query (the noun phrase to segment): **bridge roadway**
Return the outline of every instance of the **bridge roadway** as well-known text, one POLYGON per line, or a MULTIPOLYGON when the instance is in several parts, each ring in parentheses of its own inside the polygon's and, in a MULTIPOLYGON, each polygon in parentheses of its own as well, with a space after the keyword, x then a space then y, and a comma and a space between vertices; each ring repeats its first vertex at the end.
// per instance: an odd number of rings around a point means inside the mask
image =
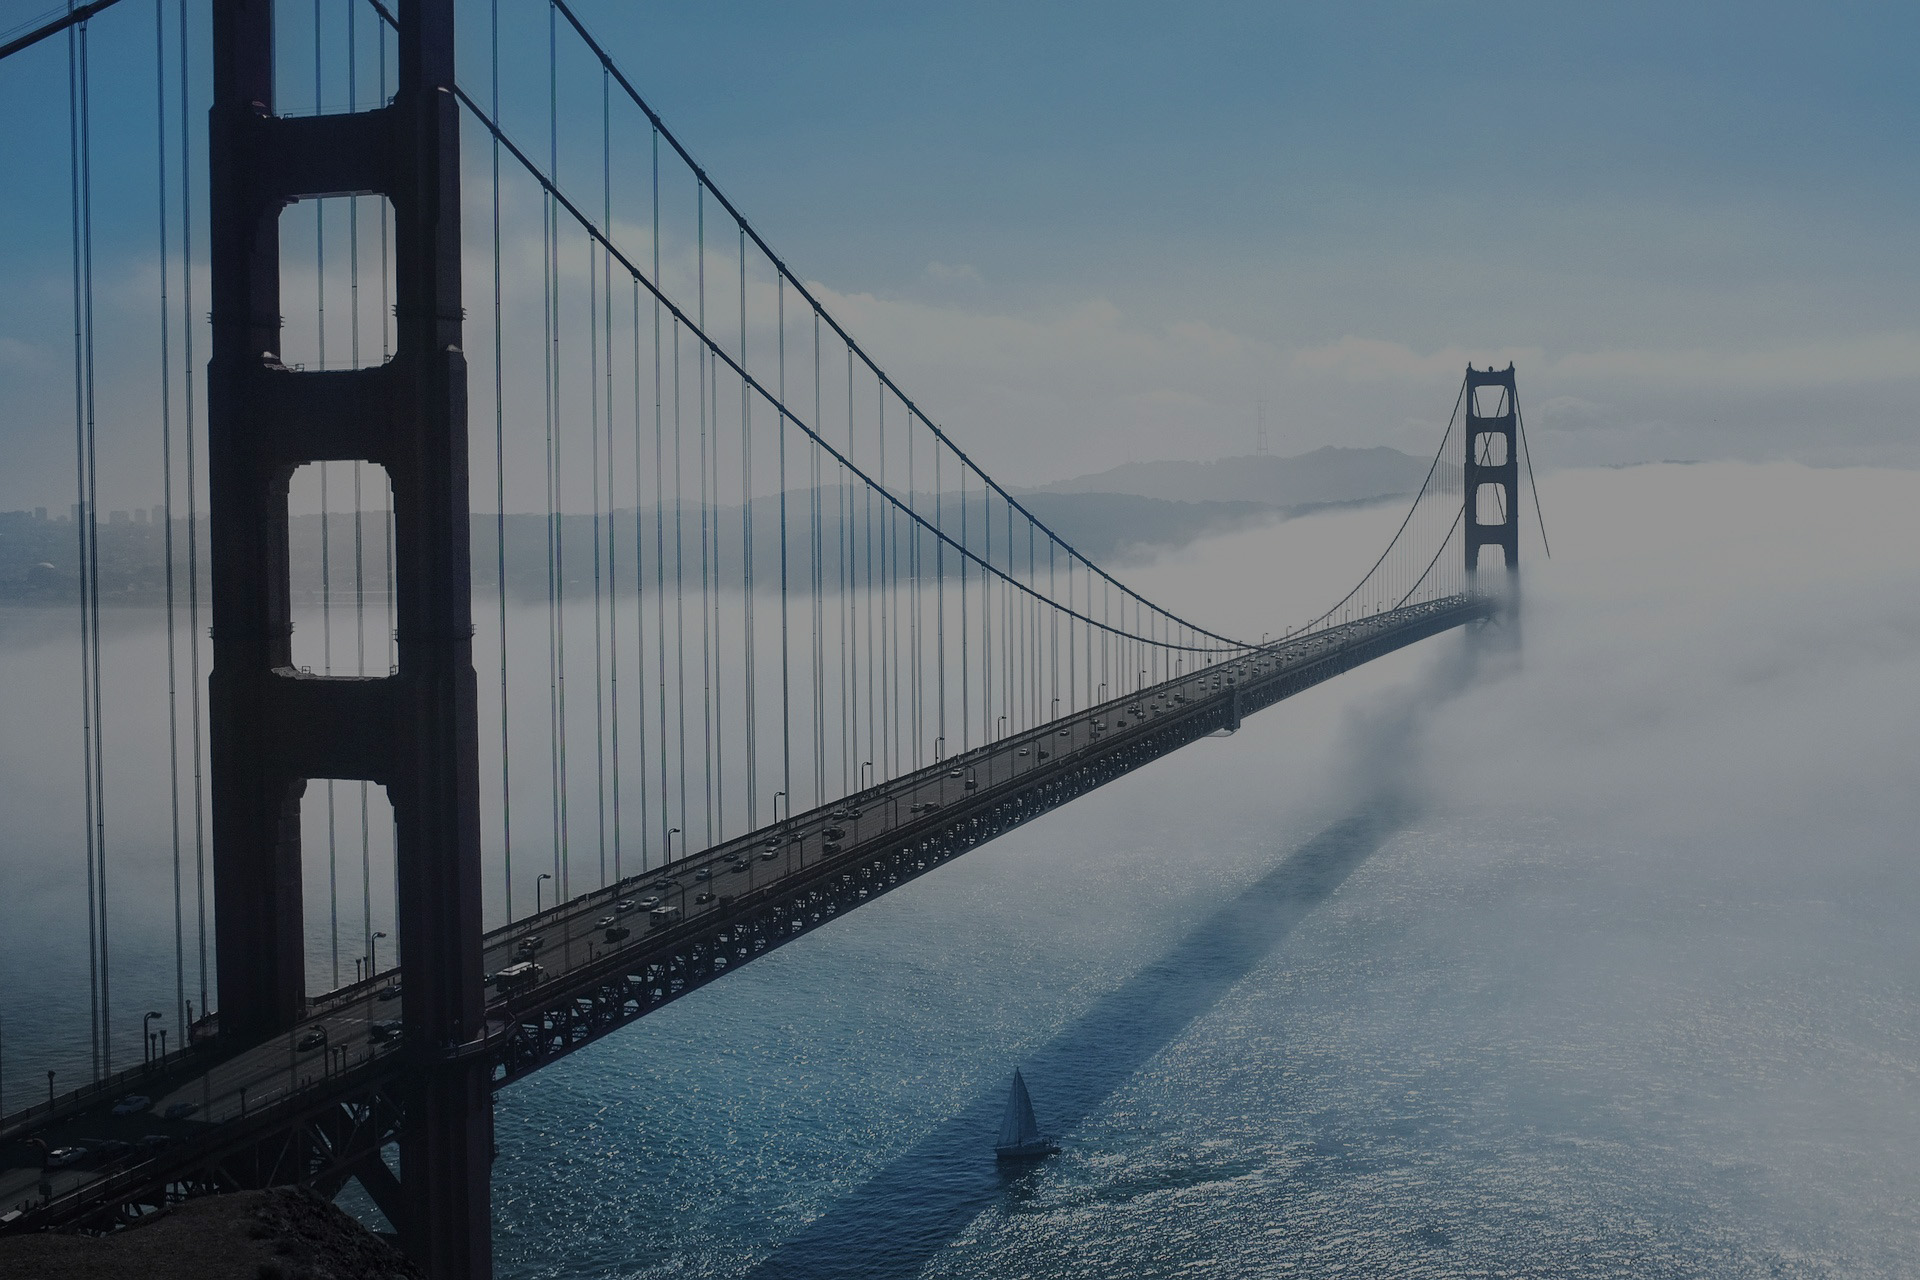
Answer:
MULTIPOLYGON (((490 976, 529 956, 544 971, 535 985, 501 994, 490 982, 488 1036, 476 1045, 439 1048, 438 1055, 483 1053, 493 1058, 496 1087, 521 1077, 761 953, 1010 828, 1196 739, 1237 728, 1240 717, 1428 635, 1491 616, 1495 605, 1485 598, 1458 596, 1392 610, 1289 639, 1003 739, 592 892, 487 933, 484 960, 490 976), (608 927, 631 931, 610 943, 608 927)), ((309 1015, 283 1037, 209 1060, 218 1048, 194 1050, 146 1086, 132 1081, 36 1123, 28 1112, 0 1123, 0 1231, 124 1219, 168 1198, 254 1182, 308 1180, 328 1189, 357 1174, 384 1206, 397 1185, 375 1165, 399 1118, 389 1091, 415 1047, 374 1027, 400 1017, 402 969, 312 1000, 309 1015), (51 1174, 52 1199, 40 1204, 38 1154, 23 1137, 57 1148, 88 1144, 95 1153, 51 1174), (133 1092, 152 1099, 150 1111, 114 1118, 112 1103, 133 1092), (176 1103, 193 1107, 190 1118, 164 1119, 176 1103), (280 1140, 281 1154, 265 1160, 259 1144, 280 1140), (115 1139, 134 1143, 129 1152, 97 1149, 115 1139), (141 1145, 148 1134, 168 1138, 166 1145, 141 1145), (8 1212, 24 1202, 34 1205, 8 1222, 8 1212)))

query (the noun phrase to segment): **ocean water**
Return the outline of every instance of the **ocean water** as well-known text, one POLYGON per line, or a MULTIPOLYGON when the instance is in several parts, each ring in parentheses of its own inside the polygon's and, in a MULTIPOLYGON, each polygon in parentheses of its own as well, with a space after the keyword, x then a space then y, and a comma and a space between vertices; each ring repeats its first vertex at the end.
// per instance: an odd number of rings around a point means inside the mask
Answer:
MULTIPOLYGON (((1451 635, 1348 676, 1031 825, 501 1094, 495 1183, 497 1272, 504 1277, 1909 1276, 1920 1273, 1920 1017, 1914 762, 1920 742, 1920 567, 1883 535, 1911 525, 1920 476, 1727 465, 1561 474, 1546 485, 1557 558, 1528 565, 1529 610, 1517 658, 1451 635), (990 1136, 1016 1066, 1063 1153, 1015 1177, 994 1170, 990 1136)), ((1228 604, 1217 565, 1254 572, 1338 528, 1274 530, 1192 549, 1141 574, 1148 589, 1228 604)))
MULTIPOLYGON (((498 1096, 495 1248, 500 1277, 1657 1276, 1905 1277, 1920 1274, 1920 932, 1919 810, 1920 566, 1911 553, 1920 474, 1721 464, 1561 473, 1542 479, 1554 558, 1528 545, 1523 640, 1517 655, 1450 634, 1349 674, 1066 807, 758 961, 498 1096), (995 1170, 990 1140, 1016 1067, 1062 1154, 1014 1177, 995 1170)), ((9 1106, 87 1061, 73 657, 64 618, 0 618, 0 681, 13 722, 0 737, 0 819, 11 841, 0 911, 0 1087, 9 1106)), ((152 629, 129 615, 108 629, 117 1060, 136 1052, 140 1012, 174 1009, 172 882, 152 629)), ((1256 635, 1356 572, 1390 512, 1350 510, 1207 541, 1126 574, 1170 605, 1256 635)), ((185 883, 186 987, 196 996, 191 848, 185 883)))

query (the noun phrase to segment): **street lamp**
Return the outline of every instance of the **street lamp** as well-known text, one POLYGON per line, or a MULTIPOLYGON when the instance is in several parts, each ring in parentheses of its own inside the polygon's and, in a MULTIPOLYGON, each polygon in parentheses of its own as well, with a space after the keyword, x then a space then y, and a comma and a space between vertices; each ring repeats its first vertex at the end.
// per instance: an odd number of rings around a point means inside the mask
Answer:
POLYGON ((370 951, 368 969, 370 978, 378 974, 377 961, 377 941, 388 936, 384 931, 375 931, 369 941, 370 951))
POLYGON ((873 761, 863 761, 861 767, 862 791, 871 786, 870 780, 871 776, 870 772, 873 768, 873 761))
MULTIPOLYGON (((666 863, 670 864, 672 860, 672 855, 671 848, 673 834, 682 834, 681 828, 673 827, 668 830, 666 837, 666 855, 665 859, 666 863)), ((684 837, 683 839, 683 853, 684 851, 684 837)))
POLYGON ((935 763, 938 764, 943 761, 945 736, 942 735, 935 738, 936 759, 935 763))
POLYGON ((159 1011, 150 1011, 143 1016, 142 1024, 143 1040, 146 1050, 145 1061, 150 1064, 152 1059, 152 1036, 148 1029, 151 1022, 163 1016, 159 1011))
POLYGON ((1003 714, 998 717, 998 736, 1004 738, 1007 716, 1003 714))
MULTIPOLYGON (((779 811, 779 800, 789 794, 784 790, 774 791, 773 802, 773 821, 776 825, 780 822, 779 811)), ((791 818, 791 802, 789 798, 788 809, 791 818)))
POLYGON ((541 909, 543 882, 553 879, 552 873, 540 873, 536 879, 536 919, 541 913, 541 909))

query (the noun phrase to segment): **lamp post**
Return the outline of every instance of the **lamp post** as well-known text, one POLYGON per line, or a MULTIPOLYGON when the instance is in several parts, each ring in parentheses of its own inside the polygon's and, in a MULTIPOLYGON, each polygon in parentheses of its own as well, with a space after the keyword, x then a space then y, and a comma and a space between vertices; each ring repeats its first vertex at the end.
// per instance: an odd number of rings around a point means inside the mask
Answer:
POLYGON ((376 931, 371 936, 369 944, 370 950, 368 969, 370 978, 378 974, 377 959, 377 941, 388 936, 384 931, 376 931))
POLYGON ((163 1016, 160 1012, 150 1011, 144 1015, 142 1021, 143 1043, 145 1047, 145 1060, 150 1066, 152 1059, 152 1037, 148 1029, 152 1021, 163 1016))
MULTIPOLYGON (((780 822, 779 809, 779 801, 789 794, 784 790, 776 790, 773 797, 773 820, 776 825, 780 822)), ((788 816, 791 817, 791 802, 789 797, 788 806, 788 816)))
POLYGON ((935 738, 936 764, 943 763, 945 737, 942 735, 935 738))
POLYGON ((871 774, 870 772, 873 768, 873 762, 870 760, 861 762, 862 791, 871 786, 871 774))
POLYGON ((540 873, 536 879, 536 919, 541 913, 543 882, 553 879, 552 873, 540 873))
MULTIPOLYGON (((675 834, 683 834, 680 828, 673 827, 668 830, 666 837, 666 861, 669 865, 672 860, 672 836, 675 834)), ((684 851, 684 837, 683 839, 683 853, 684 851)))
POLYGON ((1004 739, 1007 716, 1003 714, 998 717, 998 736, 1004 739))

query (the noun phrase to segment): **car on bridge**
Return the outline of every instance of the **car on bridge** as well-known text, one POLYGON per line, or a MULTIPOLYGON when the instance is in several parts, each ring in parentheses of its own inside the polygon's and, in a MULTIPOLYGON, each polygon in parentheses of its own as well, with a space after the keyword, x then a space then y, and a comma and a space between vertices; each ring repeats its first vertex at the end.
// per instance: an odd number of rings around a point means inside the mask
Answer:
POLYGON ((520 939, 516 947, 517 952, 524 956, 530 956, 538 952, 544 946, 544 938, 539 935, 529 935, 520 939))
POLYGON ((199 1109, 199 1105, 192 1102, 183 1101, 173 1103, 166 1107, 163 1113, 163 1117, 168 1120, 182 1120, 191 1116, 199 1109))
MULTIPOLYGON (((661 927, 668 926, 678 921, 681 915, 680 908, 671 906, 663 906, 653 910, 650 915, 650 920, 653 927, 661 927)), ((710 899, 712 895, 703 893, 702 898, 710 899)))
POLYGON ((494 975, 494 984, 498 992, 503 995, 538 983, 545 977, 544 967, 531 961, 522 961, 504 968, 494 975))
POLYGON ((639 910, 650 912, 663 904, 664 899, 659 894, 651 894, 638 900, 637 904, 630 902, 625 904, 628 909, 632 909, 637 905, 639 910))
POLYGON ((603 936, 605 941, 609 943, 614 943, 625 940, 631 935, 631 929, 624 926, 605 927, 603 936))
POLYGON ((85 1146, 68 1146, 51 1150, 47 1153, 45 1168, 50 1169, 65 1168, 80 1162, 90 1153, 85 1146))
POLYGON ((623 899, 615 902, 615 912, 618 914, 624 914, 629 913, 636 909, 636 903, 630 899, 623 899))
POLYGON ((117 1117, 129 1116, 147 1111, 152 1105, 151 1099, 144 1095, 126 1095, 115 1103, 111 1110, 111 1114, 117 1117))
POLYGON ((328 1032, 326 1027, 322 1025, 309 1030, 296 1041, 296 1049, 300 1051, 309 1051, 325 1047, 328 1043, 328 1032))
POLYGON ((376 1021, 370 1024, 368 1038, 370 1043, 381 1044, 400 1039, 403 1033, 401 1021, 396 1019, 376 1021))
POLYGON ((391 1001, 400 997, 402 993, 401 983, 395 982, 381 988, 376 997, 379 1001, 386 1002, 391 1001))

